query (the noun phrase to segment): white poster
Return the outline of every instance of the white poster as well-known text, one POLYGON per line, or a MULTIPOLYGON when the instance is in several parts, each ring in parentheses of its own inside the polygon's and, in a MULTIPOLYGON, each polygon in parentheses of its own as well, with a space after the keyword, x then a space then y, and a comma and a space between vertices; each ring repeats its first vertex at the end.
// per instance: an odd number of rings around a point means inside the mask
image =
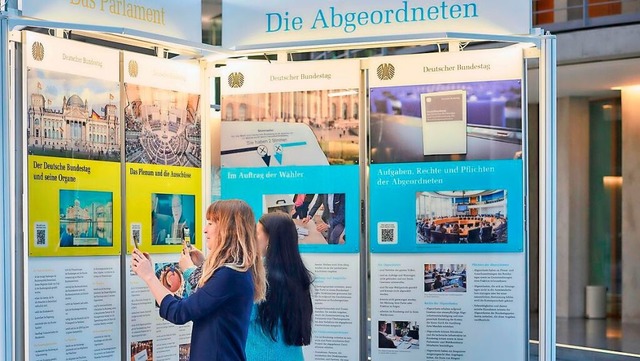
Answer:
POLYGON ((372 360, 399 361, 419 359, 429 361, 451 360, 472 361, 490 350, 491 358, 497 360, 524 360, 527 352, 526 294, 525 261, 524 253, 478 254, 414 254, 392 255, 372 254, 371 282, 372 286, 371 337, 372 360))
POLYGON ((360 311, 359 302, 360 294, 359 289, 360 277, 359 254, 334 254, 330 255, 305 253, 303 259, 307 267, 313 274, 312 296, 313 306, 312 344, 304 348, 304 359, 318 361, 346 361, 359 359, 359 339, 360 311))
MULTIPOLYGON (((177 326, 159 317, 159 307, 144 281, 136 275, 129 268, 127 287, 126 302, 128 306, 126 310, 127 330, 128 359, 139 361, 178 361, 188 360, 192 323, 177 326)), ((178 254, 172 255, 166 255, 152 254, 152 265, 158 278, 165 287, 175 294, 182 297, 188 297, 186 280, 178 266, 178 254)), ((129 265, 131 257, 127 256, 127 265, 129 265)))
POLYGON ((121 339, 120 278, 119 257, 34 257, 29 260, 28 269, 28 304, 25 311, 28 316, 28 359, 33 361, 68 360, 115 360, 120 358, 120 349, 121 339))

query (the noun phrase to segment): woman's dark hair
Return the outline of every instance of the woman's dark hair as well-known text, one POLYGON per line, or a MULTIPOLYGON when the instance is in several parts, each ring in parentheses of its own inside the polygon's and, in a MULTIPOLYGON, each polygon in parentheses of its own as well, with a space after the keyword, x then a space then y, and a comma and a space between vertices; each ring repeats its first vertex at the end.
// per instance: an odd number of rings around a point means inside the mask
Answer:
POLYGON ((285 344, 298 346, 309 345, 311 340, 311 327, 313 310, 310 291, 312 280, 311 274, 306 268, 299 253, 298 244, 298 236, 295 224, 288 214, 279 212, 263 214, 259 221, 269 238, 266 254, 267 285, 266 301, 258 305, 258 315, 257 319, 264 333, 270 336, 273 340, 277 342, 278 326, 282 325, 282 336, 285 344))

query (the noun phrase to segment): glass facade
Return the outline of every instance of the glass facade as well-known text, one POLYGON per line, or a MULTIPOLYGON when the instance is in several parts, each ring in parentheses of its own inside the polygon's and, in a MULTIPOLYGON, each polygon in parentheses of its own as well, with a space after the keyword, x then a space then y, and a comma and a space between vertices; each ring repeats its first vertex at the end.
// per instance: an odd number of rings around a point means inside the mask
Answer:
POLYGON ((590 101, 589 114, 590 144, 589 165, 589 284, 606 286, 608 290, 608 315, 620 318, 620 300, 622 289, 621 245, 622 241, 621 232, 621 189, 622 185, 621 146, 621 131, 622 127, 620 99, 590 101))

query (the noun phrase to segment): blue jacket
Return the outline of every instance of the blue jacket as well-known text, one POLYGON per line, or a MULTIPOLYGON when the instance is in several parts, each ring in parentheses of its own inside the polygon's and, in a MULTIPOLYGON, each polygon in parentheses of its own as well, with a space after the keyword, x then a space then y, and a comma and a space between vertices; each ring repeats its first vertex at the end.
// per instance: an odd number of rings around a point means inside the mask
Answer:
POLYGON ((193 320, 191 340, 190 361, 246 361, 245 350, 254 292, 252 272, 240 272, 227 267, 220 267, 207 282, 194 293, 187 298, 181 299, 171 295, 165 296, 160 305, 160 316, 165 319, 175 324, 184 324, 193 320))

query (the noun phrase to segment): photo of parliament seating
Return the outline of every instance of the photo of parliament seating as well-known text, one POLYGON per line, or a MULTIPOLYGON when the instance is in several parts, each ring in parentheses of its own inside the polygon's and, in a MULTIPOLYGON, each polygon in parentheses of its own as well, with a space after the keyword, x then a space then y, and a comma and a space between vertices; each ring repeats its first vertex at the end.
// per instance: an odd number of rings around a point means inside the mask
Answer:
POLYGON ((418 243, 507 243, 507 221, 505 217, 500 215, 480 215, 478 216, 460 216, 438 217, 431 219, 426 219, 418 220, 416 228, 418 243))

